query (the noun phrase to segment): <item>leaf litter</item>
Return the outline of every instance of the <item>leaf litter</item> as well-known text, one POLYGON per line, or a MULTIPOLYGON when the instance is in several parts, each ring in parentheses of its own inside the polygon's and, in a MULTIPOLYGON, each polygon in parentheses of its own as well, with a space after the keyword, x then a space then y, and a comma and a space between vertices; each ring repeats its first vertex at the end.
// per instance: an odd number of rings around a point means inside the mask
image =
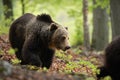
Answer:
POLYGON ((5 76, 7 75, 3 75, 1 71, 0 74, 0 80, 87 80, 87 79, 91 80, 95 80, 96 78, 95 73, 96 75, 97 67, 98 66, 103 65, 103 52, 90 51, 88 52, 89 56, 86 56, 82 54, 82 50, 80 45, 80 48, 78 45, 77 50, 77 52, 75 49, 69 50, 65 52, 57 51, 55 56, 53 60, 53 62, 50 68, 51 69, 42 68, 44 69, 38 68, 35 71, 34 67, 29 66, 31 67, 29 68, 25 66, 20 65, 18 60, 16 60, 16 58, 15 54, 10 54, 10 52, 13 53, 11 49, 11 47, 8 39, 8 35, 4 34, 0 35, 0 61, 3 60, 8 62, 12 65, 13 65, 12 71, 11 75, 5 76))

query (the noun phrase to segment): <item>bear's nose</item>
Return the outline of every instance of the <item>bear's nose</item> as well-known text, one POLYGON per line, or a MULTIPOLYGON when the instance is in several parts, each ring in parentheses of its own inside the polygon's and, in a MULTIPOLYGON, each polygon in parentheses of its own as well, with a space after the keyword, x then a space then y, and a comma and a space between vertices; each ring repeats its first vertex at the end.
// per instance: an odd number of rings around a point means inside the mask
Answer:
POLYGON ((66 46, 65 49, 65 51, 71 48, 70 46, 66 46))

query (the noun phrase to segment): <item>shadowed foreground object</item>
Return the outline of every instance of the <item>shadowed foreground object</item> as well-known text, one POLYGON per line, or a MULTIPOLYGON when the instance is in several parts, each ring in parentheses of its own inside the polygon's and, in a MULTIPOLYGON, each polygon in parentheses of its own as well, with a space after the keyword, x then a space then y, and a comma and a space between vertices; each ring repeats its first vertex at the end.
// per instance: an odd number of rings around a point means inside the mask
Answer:
POLYGON ((102 77, 104 77, 108 75, 111 76, 112 80, 120 80, 120 37, 119 37, 117 38, 110 43, 105 50, 105 62, 104 66, 103 66, 98 69, 100 69, 100 73, 98 76, 97 74, 98 80, 102 77))
POLYGON ((27 64, 34 65, 36 66, 45 67, 49 68, 52 62, 53 57, 56 49, 60 49, 64 51, 70 48, 68 32, 67 28, 66 28, 59 24, 53 21, 49 14, 43 14, 35 16, 35 15, 28 13, 25 14, 17 19, 13 22, 10 28, 9 37, 10 42, 13 49, 14 47, 17 58, 21 60, 22 62, 20 63, 24 65, 27 64))

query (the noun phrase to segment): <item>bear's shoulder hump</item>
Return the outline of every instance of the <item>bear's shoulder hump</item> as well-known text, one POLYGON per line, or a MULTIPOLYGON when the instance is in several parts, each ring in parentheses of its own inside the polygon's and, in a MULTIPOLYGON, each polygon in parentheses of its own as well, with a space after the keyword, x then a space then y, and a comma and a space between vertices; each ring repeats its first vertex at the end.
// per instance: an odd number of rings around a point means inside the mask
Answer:
POLYGON ((44 21, 45 22, 52 23, 53 22, 51 16, 47 14, 40 14, 42 15, 37 15, 37 20, 44 21))

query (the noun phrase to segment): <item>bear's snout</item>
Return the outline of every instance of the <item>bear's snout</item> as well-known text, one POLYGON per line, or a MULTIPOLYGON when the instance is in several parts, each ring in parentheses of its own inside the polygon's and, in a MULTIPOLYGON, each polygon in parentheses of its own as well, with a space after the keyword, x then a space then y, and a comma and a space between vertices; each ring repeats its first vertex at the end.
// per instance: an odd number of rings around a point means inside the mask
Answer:
POLYGON ((65 51, 71 48, 70 46, 66 46, 65 49, 65 51))

